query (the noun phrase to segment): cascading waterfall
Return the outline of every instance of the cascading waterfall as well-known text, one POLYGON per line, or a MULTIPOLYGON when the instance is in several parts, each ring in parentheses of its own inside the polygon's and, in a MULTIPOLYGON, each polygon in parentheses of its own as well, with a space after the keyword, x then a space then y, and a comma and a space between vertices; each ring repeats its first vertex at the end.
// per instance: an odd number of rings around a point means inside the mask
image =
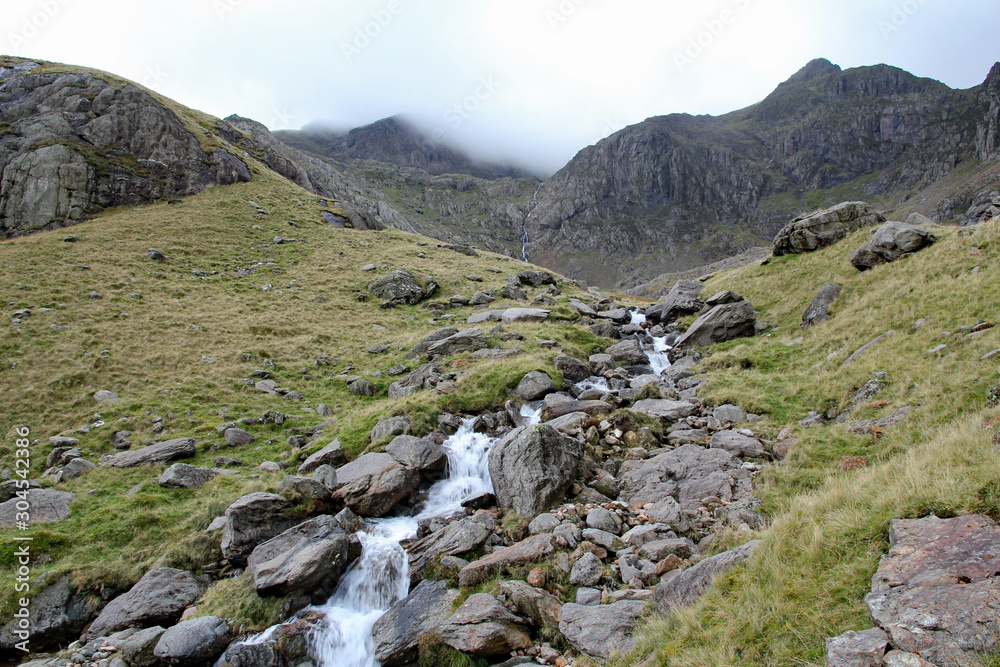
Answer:
MULTIPOLYGON (((453 514, 461 510, 461 501, 475 494, 494 491, 488 465, 488 454, 496 439, 473 431, 474 419, 465 419, 457 432, 443 444, 449 463, 449 477, 431 486, 424 508, 417 516, 370 520, 366 524, 366 530, 359 534, 363 547, 362 555, 342 577, 334 593, 325 605, 313 609, 324 617, 311 636, 312 653, 319 667, 379 667, 374 658, 371 631, 376 620, 396 602, 407 596, 410 585, 407 554, 399 542, 415 537, 420 519, 453 514)), ((540 422, 542 408, 524 405, 520 412, 526 424, 533 425, 540 422)))
POLYGON ((537 196, 543 185, 541 182, 536 189, 534 194, 527 214, 523 222, 522 237, 522 258, 525 263, 529 262, 529 260, 526 249, 529 242, 528 227, 528 223, 537 205, 537 196))
MULTIPOLYGON (((655 375, 660 375, 665 369, 669 368, 671 364, 667 353, 670 348, 666 341, 666 337, 651 337, 653 347, 649 348, 648 344, 644 341, 641 335, 640 339, 646 352, 655 375)), ((644 313, 638 310, 632 310, 630 317, 630 324, 640 326, 646 323, 646 317, 644 313)))

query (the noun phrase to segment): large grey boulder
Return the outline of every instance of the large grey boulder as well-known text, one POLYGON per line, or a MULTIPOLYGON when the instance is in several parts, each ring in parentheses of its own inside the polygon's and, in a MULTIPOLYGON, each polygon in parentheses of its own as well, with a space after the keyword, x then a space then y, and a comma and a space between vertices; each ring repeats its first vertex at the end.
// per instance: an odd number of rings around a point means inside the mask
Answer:
POLYGON ((230 563, 239 566, 244 564, 255 547, 281 533, 295 524, 295 520, 288 515, 293 504, 281 495, 259 492, 246 495, 231 504, 225 513, 225 524, 221 544, 222 553, 230 563))
POLYGON ((607 348, 605 352, 610 355, 617 362, 628 365, 632 365, 649 364, 649 359, 636 338, 630 338, 607 348))
POLYGON ((362 476, 340 488, 335 494, 335 498, 346 505, 359 516, 368 517, 382 517, 397 503, 408 497, 417 490, 420 483, 420 474, 416 469, 394 463, 376 473, 362 476))
POLYGON ((324 465, 336 467, 345 464, 347 458, 339 439, 335 439, 327 445, 309 456, 303 463, 298 466, 297 471, 299 474, 306 475, 314 473, 317 469, 324 465))
MULTIPOLYGON (((76 499, 76 494, 44 488, 30 488, 26 491, 27 500, 30 505, 30 517, 27 523, 32 524, 49 523, 65 519, 71 515, 70 504, 76 499)), ((0 504, 0 526, 9 528, 18 524, 24 511, 22 499, 15 496, 0 504), (20 510, 18 504, 22 502, 20 510)))
POLYGON ((643 399, 632 405, 632 410, 662 419, 668 421, 675 421, 698 414, 699 406, 693 403, 685 401, 675 401, 667 399, 643 399))
POLYGON ((473 352, 490 347, 485 332, 478 328, 469 328, 430 345, 426 353, 429 358, 437 356, 447 356, 464 352, 473 352))
POLYGON ((391 456, 394 461, 402 465, 412 467, 422 471, 441 471, 447 466, 448 460, 447 456, 442 448, 429 440, 408 435, 398 435, 385 447, 385 452, 391 456))
POLYGON ((547 373, 540 371, 533 371, 528 373, 521 379, 514 392, 517 397, 524 401, 529 402, 541 399, 548 394, 556 391, 555 383, 547 373))
POLYGON ((602 561, 592 553, 588 552, 581 557, 573 564, 570 574, 570 584, 576 586, 593 587, 599 582, 604 572, 604 566, 602 561))
POLYGON ((448 588, 446 581, 426 580, 416 586, 409 595, 395 604, 375 622, 372 632, 375 659, 385 667, 397 667, 416 661, 419 638, 428 633, 437 632, 453 613, 453 603, 460 591, 448 588))
POLYGON ((317 500, 323 502, 328 502, 332 500, 334 491, 337 485, 329 486, 313 478, 289 475, 282 480, 277 491, 280 495, 296 497, 304 499, 317 500))
POLYGON ((365 454, 342 466, 336 470, 338 484, 345 485, 357 480, 367 475, 373 475, 388 467, 397 464, 393 457, 385 452, 365 454))
POLYGON ((182 463, 176 463, 162 473, 158 481, 158 485, 165 488, 199 489, 220 474, 232 473, 227 471, 197 467, 182 463))
POLYGON ((513 614, 493 596, 483 593, 478 593, 471 596, 440 626, 439 633, 445 643, 458 651, 484 657, 503 655, 530 647, 532 643, 523 619, 513 614))
POLYGON ((829 309, 832 305, 840 296, 842 292, 842 287, 834 283, 825 283, 820 289, 815 297, 803 314, 801 327, 804 329, 829 319, 829 309))
POLYGON ((475 551, 484 545, 491 535, 490 531, 480 523, 471 519, 464 519, 450 523, 444 528, 411 543, 407 549, 408 553, 410 576, 413 581, 419 580, 425 567, 443 555, 459 556, 475 551))
POLYGON ((502 324, 529 323, 541 323, 549 320, 550 311, 541 309, 529 308, 511 308, 503 311, 501 318, 502 324))
POLYGON ((773 252, 774 256, 811 252, 833 244, 855 231, 886 222, 884 217, 870 205, 863 202, 845 202, 828 209, 797 217, 777 233, 774 241, 773 252))
POLYGON ((676 342, 674 347, 679 348, 687 346, 705 346, 738 338, 755 336, 756 320, 757 315, 752 305, 746 301, 733 303, 716 306, 698 318, 676 342))
POLYGON ((407 434, 410 429, 410 421, 408 417, 404 416, 395 416, 379 420, 370 433, 370 443, 379 443, 395 436, 407 434))
POLYGON ((683 316, 700 312, 705 305, 700 296, 704 286, 698 281, 681 280, 677 282, 666 296, 663 301, 647 308, 645 313, 647 321, 653 324, 668 324, 683 316))
POLYGON ((384 305, 414 305, 431 296, 438 289, 438 284, 435 279, 429 276, 399 269, 392 272, 370 284, 368 288, 371 293, 384 301, 384 305))
POLYGON ((163 627, 157 625, 137 631, 118 644, 120 656, 129 667, 156 667, 160 664, 159 660, 154 654, 155 648, 165 631, 163 627))
POLYGON ((654 601, 660 613, 666 616, 675 610, 692 605, 701 597, 717 576, 746 561, 760 544, 760 540, 754 540, 734 549, 703 560, 694 566, 685 570, 669 581, 658 585, 654 590, 654 601))
POLYGON ((918 251, 932 244, 937 240, 935 236, 923 228, 900 222, 887 222, 876 231, 867 245, 851 254, 851 264, 860 271, 865 271, 881 264, 892 262, 901 257, 918 251))
POLYGON ((422 366, 409 374, 402 379, 391 384, 388 389, 388 397, 391 399, 399 399, 407 397, 433 384, 437 384, 433 380, 445 371, 438 363, 431 363, 422 366))
POLYGON ((166 630, 161 636, 154 650, 154 656, 164 663, 177 667, 191 667, 212 663, 226 650, 233 630, 226 620, 215 616, 204 616, 183 622, 166 630))
POLYGON ((99 460, 98 465, 106 467, 127 468, 142 465, 153 465, 161 463, 169 463, 181 459, 193 457, 196 453, 196 441, 191 438, 180 438, 152 444, 142 448, 121 452, 117 454, 104 456, 99 460))
POLYGON ((545 511, 562 499, 574 479, 581 456, 581 447, 578 441, 547 425, 519 427, 504 437, 495 444, 489 454, 489 469, 498 503, 501 508, 515 511, 523 516, 532 517, 545 511))
POLYGON ((562 607, 559 629, 573 647, 582 653, 599 660, 607 660, 613 655, 627 653, 635 647, 636 640, 633 636, 638 621, 648 606, 646 602, 634 600, 623 600, 610 605, 585 606, 573 603, 568 603, 562 607))
POLYGON ((977 665, 980 657, 1000 643, 1000 626, 997 622, 997 609, 1000 604, 1000 580, 995 575, 1000 569, 1000 553, 996 550, 1000 539, 1000 530, 992 520, 984 516, 972 515, 943 520, 933 516, 912 520, 895 520, 890 523, 890 551, 882 559, 872 581, 872 591, 864 598, 870 617, 876 625, 888 633, 894 648, 917 655, 935 665, 977 665))
POLYGON ((330 516, 320 516, 300 524, 257 546, 248 558, 248 566, 253 577, 256 591, 260 595, 286 596, 296 592, 312 593, 317 590, 331 592, 348 564, 349 550, 349 538, 335 518, 330 516))
POLYGON ((155 625, 170 625, 180 617, 185 608, 193 604, 202 594, 206 588, 205 584, 189 572, 170 568, 157 568, 144 575, 128 592, 113 599, 103 610, 87 631, 88 637, 101 637, 129 627, 147 627, 155 625))
MULTIPOLYGON (((31 624, 30 633, 30 645, 33 651, 40 651, 65 645, 78 638, 85 625, 97 614, 99 603, 91 596, 77 594, 70 582, 70 575, 64 575, 42 589, 43 581, 35 581, 32 586, 33 595, 27 608, 31 624)), ((18 619, 14 618, 4 625, 0 631, 0 653, 14 653, 16 645, 24 640, 14 632, 18 629, 18 619)))

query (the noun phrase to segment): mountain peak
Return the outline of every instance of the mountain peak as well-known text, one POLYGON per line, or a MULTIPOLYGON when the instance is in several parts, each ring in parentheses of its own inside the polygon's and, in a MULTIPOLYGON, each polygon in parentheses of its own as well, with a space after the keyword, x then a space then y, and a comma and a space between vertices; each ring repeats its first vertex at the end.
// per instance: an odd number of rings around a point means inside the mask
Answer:
POLYGON ((812 60, 781 85, 786 85, 806 82, 828 74, 838 74, 843 71, 841 67, 824 58, 817 58, 812 60))

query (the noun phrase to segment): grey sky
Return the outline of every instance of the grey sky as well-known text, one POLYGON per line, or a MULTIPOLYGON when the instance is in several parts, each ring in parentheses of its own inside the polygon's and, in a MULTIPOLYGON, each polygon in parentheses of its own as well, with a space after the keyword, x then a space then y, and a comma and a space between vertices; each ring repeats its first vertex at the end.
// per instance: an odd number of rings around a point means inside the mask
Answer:
POLYGON ((812 58, 825 57, 845 68, 884 62, 962 89, 980 84, 1000 54, 994 34, 1000 18, 998 0, 590 0, 96 0, 5 0, 0 52, 100 68, 133 79, 183 103, 221 117, 237 112, 275 128, 296 128, 318 119, 346 129, 404 112, 441 137, 489 158, 511 160, 551 174, 582 148, 620 128, 654 115, 678 112, 719 114, 759 101, 812 58))

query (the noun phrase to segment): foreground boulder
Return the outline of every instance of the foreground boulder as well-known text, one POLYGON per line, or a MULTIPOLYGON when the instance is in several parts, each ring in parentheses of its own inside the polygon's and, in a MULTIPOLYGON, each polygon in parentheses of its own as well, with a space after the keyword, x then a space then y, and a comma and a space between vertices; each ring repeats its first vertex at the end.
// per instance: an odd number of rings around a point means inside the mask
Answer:
POLYGON ((627 653, 635 647, 636 640, 633 636, 639 618, 647 607, 647 603, 635 600, 623 600, 611 605, 586 606, 573 603, 562 606, 559 629, 573 647, 592 658, 606 660, 615 654, 627 653))
POLYGON ((428 440, 408 435, 398 435, 384 450, 399 464, 415 468, 421 471, 442 471, 447 465, 447 456, 440 446, 428 440))
POLYGON ((364 517, 381 517, 388 513, 392 506, 411 495, 420 484, 420 475, 417 469, 393 463, 376 473, 362 476, 336 491, 335 498, 342 502, 358 515, 364 517))
POLYGON ((851 264, 860 271, 865 271, 881 264, 892 262, 901 257, 918 251, 933 244, 938 238, 923 228, 900 222, 887 222, 878 229, 866 246, 854 251, 851 256, 851 264))
POLYGON ((249 556, 248 563, 258 594, 284 596, 299 591, 310 593, 318 590, 327 593, 332 591, 348 563, 349 541, 347 534, 332 516, 320 516, 300 524, 257 546, 249 556))
POLYGON ((369 285, 369 291, 377 297, 384 300, 384 306, 413 305, 432 296, 439 286, 434 278, 400 269, 393 271, 369 285))
POLYGON ((108 455, 101 458, 98 464, 106 467, 127 468, 142 465, 152 465, 160 463, 169 463, 180 459, 193 457, 196 453, 195 440, 191 438, 181 438, 153 444, 142 448, 124 451, 114 455, 108 455))
POLYGON ((523 619, 513 614, 493 596, 483 593, 478 593, 471 596, 442 624, 439 633, 445 643, 458 651, 484 657, 504 655, 516 650, 525 649, 531 646, 532 642, 523 619))
POLYGON ((483 546, 492 533, 480 523, 471 519, 464 519, 450 524, 444 528, 411 543, 407 549, 411 580, 419 580, 425 567, 442 555, 460 556, 476 550, 483 546))
MULTIPOLYGON (((30 645, 33 650, 38 651, 65 645, 78 638, 85 625, 97 614, 99 602, 92 597, 85 594, 78 594, 70 584, 70 575, 64 575, 53 583, 41 588, 42 581, 35 581, 32 587, 34 591, 28 608, 31 621, 30 645)), ((17 628, 17 618, 0 628, 0 653, 15 653, 15 646, 24 640, 14 633, 17 628)))
POLYGON ((375 622, 372 631, 375 658, 385 667, 395 667, 416 662, 417 650, 420 637, 425 634, 438 631, 453 613, 453 602, 458 596, 458 590, 448 588, 446 581, 426 580, 415 587, 408 596, 395 604, 375 622))
POLYGON ((144 575, 128 592, 113 599, 103 610, 87 631, 89 637, 106 636, 114 632, 132 627, 147 627, 155 625, 172 625, 181 615, 185 608, 194 603, 205 591, 205 584, 189 572, 170 568, 157 568, 144 575))
POLYGON ((226 521, 221 544, 222 553, 233 565, 242 566, 254 549, 260 544, 274 537, 295 524, 295 520, 288 515, 293 504, 281 495, 259 492, 244 496, 233 503, 225 512, 226 521))
POLYGON ((561 500, 572 483, 581 457, 581 447, 578 441, 547 425, 522 427, 514 430, 495 444, 489 454, 489 469, 498 503, 501 508, 514 511, 523 516, 532 517, 542 513, 561 500))
POLYGON ((700 598, 716 577, 748 559, 760 544, 760 540, 754 540, 734 549, 703 560, 694 566, 685 570, 669 581, 658 585, 654 590, 654 601, 660 613, 666 616, 678 609, 690 606, 700 598))
MULTIPOLYGON (((888 634, 891 648, 916 655, 934 665, 978 666, 982 657, 1000 643, 1000 626, 997 622, 997 610, 1000 606, 1000 580, 995 576, 1000 569, 1000 530, 992 520, 984 516, 973 515, 946 519, 934 517, 912 520, 893 520, 889 526, 890 550, 882 559, 872 581, 872 591, 864 598, 870 617, 876 626, 888 634)), ((834 641, 833 646, 843 645, 843 641, 834 641)))
POLYGON ((845 202, 828 209, 797 217, 776 234, 773 250, 774 256, 811 252, 831 245, 844 238, 849 234, 860 229, 884 223, 886 219, 875 208, 865 202, 845 202))
POLYGON ((193 667, 214 662, 225 650, 229 642, 232 630, 226 620, 213 616, 205 616, 182 622, 166 630, 161 636, 154 649, 154 656, 164 663, 177 667, 193 667))
POLYGON ((680 348, 687 346, 705 346, 739 338, 755 336, 756 330, 756 319, 757 315, 751 304, 747 300, 734 303, 718 305, 697 319, 691 326, 675 343, 675 347, 680 348))

